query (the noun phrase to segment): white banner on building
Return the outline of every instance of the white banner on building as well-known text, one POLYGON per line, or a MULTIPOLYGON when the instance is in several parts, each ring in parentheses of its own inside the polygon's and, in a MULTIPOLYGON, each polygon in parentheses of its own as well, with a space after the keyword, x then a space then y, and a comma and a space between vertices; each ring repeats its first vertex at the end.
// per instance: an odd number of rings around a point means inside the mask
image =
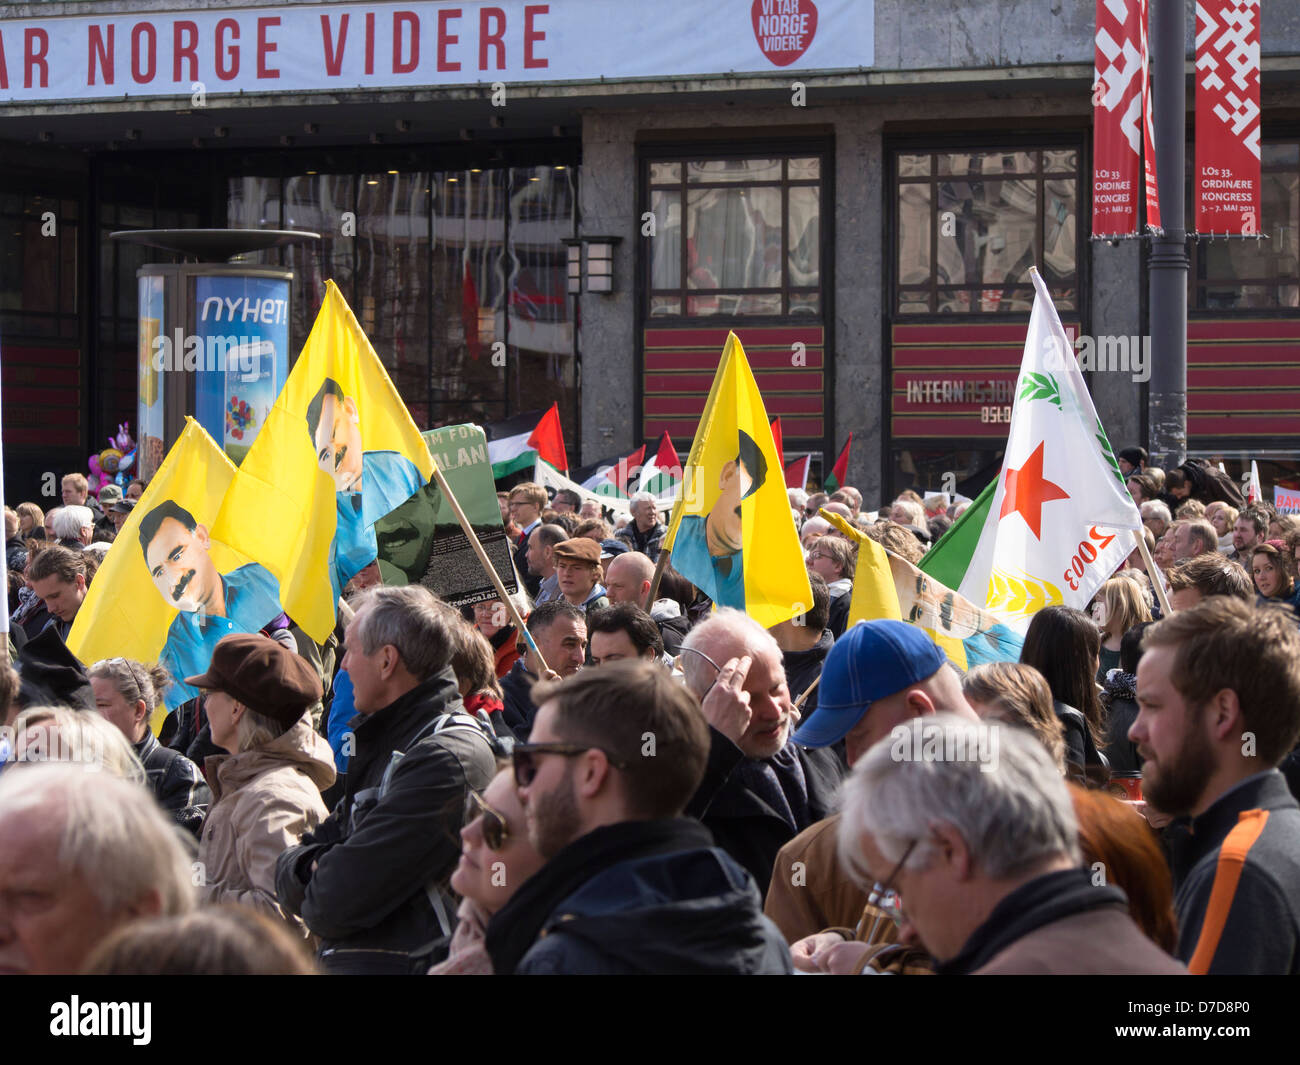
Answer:
POLYGON ((459 2, 397 2, 142 12, 130 14, 0 20, 0 102, 72 100, 227 93, 278 93, 510 83, 624 80, 657 77, 869 68, 874 62, 874 0, 758 0, 701 6, 697 0, 657 0, 653 3, 600 0, 463 0, 459 2))

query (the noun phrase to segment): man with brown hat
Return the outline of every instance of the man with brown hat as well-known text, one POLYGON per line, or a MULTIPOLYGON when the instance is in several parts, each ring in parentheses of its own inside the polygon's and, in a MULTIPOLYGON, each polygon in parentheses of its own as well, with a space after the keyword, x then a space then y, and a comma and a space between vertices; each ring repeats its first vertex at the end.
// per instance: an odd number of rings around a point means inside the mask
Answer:
POLYGON ((321 795, 335 780, 332 749, 313 729, 309 710, 322 694, 319 673, 303 658, 262 634, 231 634, 219 640, 205 673, 186 678, 186 683, 203 690, 213 744, 229 753, 207 757, 204 768, 213 797, 200 842, 199 859, 204 876, 200 895, 206 902, 242 902, 278 914, 275 880, 278 857, 329 816, 321 795))
POLYGON ((559 543, 553 549, 555 572, 561 596, 567 601, 590 615, 592 611, 610 605, 604 586, 599 582, 602 572, 600 564, 601 554, 601 545, 588 537, 577 537, 559 543))

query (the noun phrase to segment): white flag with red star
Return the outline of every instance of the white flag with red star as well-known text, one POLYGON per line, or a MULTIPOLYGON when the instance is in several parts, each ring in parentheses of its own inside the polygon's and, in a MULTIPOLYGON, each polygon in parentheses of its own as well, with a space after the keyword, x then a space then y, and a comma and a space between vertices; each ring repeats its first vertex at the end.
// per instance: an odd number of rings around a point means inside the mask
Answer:
POLYGON ((1117 462, 1086 387, 1071 344, 1037 270, 1031 271, 1036 291, 1013 408, 1003 468, 976 548, 959 590, 962 595, 993 610, 1010 623, 1024 628, 1035 611, 1053 604, 1085 609, 1097 590, 1137 547, 1134 531, 1141 527, 1141 516, 1126 487, 1117 462))

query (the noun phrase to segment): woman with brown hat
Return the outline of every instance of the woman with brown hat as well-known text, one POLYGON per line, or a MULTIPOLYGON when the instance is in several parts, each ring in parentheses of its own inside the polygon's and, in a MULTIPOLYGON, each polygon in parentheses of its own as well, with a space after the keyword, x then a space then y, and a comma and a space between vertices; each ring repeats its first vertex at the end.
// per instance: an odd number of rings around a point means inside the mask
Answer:
POLYGON ((217 643, 208 671, 185 681, 202 690, 213 744, 231 753, 207 757, 204 769, 213 797, 199 847, 200 896, 207 902, 242 902, 281 914, 276 898, 275 875, 277 858, 329 815, 320 793, 336 780, 332 752, 327 741, 313 730, 310 709, 321 696, 320 676, 307 661, 261 634, 232 634, 217 643))

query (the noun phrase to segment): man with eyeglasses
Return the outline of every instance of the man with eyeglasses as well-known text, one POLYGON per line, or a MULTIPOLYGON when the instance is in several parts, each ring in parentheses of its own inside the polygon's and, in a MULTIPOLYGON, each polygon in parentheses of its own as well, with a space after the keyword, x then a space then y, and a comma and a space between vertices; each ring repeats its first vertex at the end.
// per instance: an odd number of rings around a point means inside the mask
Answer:
POLYGON ((846 785, 837 838, 842 865, 863 890, 876 882, 893 894, 889 904, 905 938, 917 937, 937 961, 939 974, 1177 974, 1186 970, 1145 936, 1129 914, 1127 898, 1118 888, 1095 884, 1093 871, 1082 866, 1076 817, 1066 783, 1044 746, 1030 733, 943 714, 902 726, 873 746, 856 764, 846 785))
POLYGON ((530 568, 527 553, 530 533, 541 523, 541 513, 548 503, 548 497, 545 488, 534 482, 526 482, 515 486, 509 492, 507 507, 511 519, 521 531, 514 550, 514 562, 516 570, 530 597, 535 599, 540 588, 541 576, 530 568))
POLYGON ((539 711, 529 744, 515 746, 512 758, 528 837, 547 863, 521 886, 487 925, 486 944, 496 974, 789 974, 789 953, 776 928, 760 914, 757 888, 742 868, 714 844, 707 828, 681 814, 703 776, 709 748, 707 728, 692 697, 656 663, 616 662, 562 681, 538 684, 539 711))
POLYGON ((803 749, 790 741, 796 717, 778 643, 768 631, 738 609, 722 608, 695 627, 683 643, 679 658, 687 687, 698 700, 709 727, 710 751, 708 771, 686 810, 709 828, 720 846, 748 870, 764 891, 779 849, 800 831, 831 813, 844 765, 832 751, 803 749))

